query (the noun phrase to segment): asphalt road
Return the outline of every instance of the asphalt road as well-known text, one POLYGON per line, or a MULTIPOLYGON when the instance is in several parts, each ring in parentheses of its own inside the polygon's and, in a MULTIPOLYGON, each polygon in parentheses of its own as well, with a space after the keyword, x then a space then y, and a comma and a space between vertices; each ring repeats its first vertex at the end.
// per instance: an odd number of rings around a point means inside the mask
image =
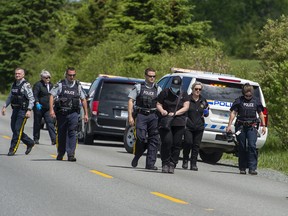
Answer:
MULTIPOLYGON (((56 161, 56 146, 51 146, 47 130, 41 130, 40 144, 34 147, 29 155, 24 154, 26 146, 21 144, 15 156, 7 157, 11 135, 10 126, 10 116, 11 110, 9 107, 7 116, 0 118, 0 216, 67 216, 89 216, 93 215, 102 216, 136 216, 145 216, 149 215, 164 216, 168 215, 223 216, 242 216, 247 215, 260 216, 283 216, 288 214, 288 184, 260 176, 239 175, 237 167, 225 164, 211 165, 199 162, 199 172, 181 169, 181 162, 173 174, 161 174, 161 169, 157 171, 149 171, 144 169, 145 163, 145 156, 140 159, 138 168, 131 168, 130 163, 133 155, 127 153, 121 143, 110 142, 87 145, 79 144, 76 151, 77 162, 56 161)), ((32 119, 29 119, 25 128, 27 134, 32 136, 32 119)), ((156 166, 160 167, 162 161, 158 158, 156 166)))

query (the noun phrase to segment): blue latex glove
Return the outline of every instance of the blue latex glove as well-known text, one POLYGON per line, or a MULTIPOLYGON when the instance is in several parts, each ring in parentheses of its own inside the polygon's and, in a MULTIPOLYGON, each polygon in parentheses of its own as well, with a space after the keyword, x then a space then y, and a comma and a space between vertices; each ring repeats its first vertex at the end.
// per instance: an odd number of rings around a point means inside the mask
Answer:
POLYGON ((36 103, 36 108, 37 110, 41 110, 42 108, 42 106, 39 102, 37 105, 36 103))
POLYGON ((209 114, 209 109, 207 107, 206 110, 205 108, 203 112, 204 116, 208 116, 209 114))

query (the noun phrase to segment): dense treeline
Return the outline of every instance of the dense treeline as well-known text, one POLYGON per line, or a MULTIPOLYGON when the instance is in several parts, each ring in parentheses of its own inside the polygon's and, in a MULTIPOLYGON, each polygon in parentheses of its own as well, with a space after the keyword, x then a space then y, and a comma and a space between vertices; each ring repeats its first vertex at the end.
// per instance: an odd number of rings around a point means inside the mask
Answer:
MULTIPOLYGON (((270 84, 264 90, 270 112, 270 121, 282 137, 283 144, 287 143, 287 131, 283 132, 281 125, 287 118, 275 113, 281 104, 288 104, 279 94, 276 98, 272 92, 275 87, 278 92, 286 96, 287 66, 288 45, 287 38, 287 20, 283 14, 288 13, 288 0, 218 0, 160 0, 73 0, 0 0, 0 83, 0 92, 6 92, 13 79, 13 68, 20 66, 26 68, 28 80, 33 83, 38 79, 40 71, 44 68, 52 72, 54 82, 62 78, 64 70, 67 66, 76 66, 80 80, 91 81, 100 73, 105 73, 136 77, 142 77, 143 69, 149 66, 157 69, 160 76, 168 72, 170 67, 175 66, 226 73, 231 73, 248 78, 255 79, 263 84, 270 84), (258 69, 251 72, 251 68, 238 67, 234 72, 233 65, 227 56, 241 57, 247 59, 260 59, 263 64, 263 69, 258 69)), ((287 112, 285 106, 282 106, 281 113, 287 112)))

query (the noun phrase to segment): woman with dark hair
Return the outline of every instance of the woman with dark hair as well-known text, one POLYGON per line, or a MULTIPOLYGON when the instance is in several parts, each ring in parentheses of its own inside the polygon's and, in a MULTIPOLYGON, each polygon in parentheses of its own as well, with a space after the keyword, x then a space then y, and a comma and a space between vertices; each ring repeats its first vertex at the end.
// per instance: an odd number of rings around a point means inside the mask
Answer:
POLYGON ((187 113, 187 119, 184 142, 183 151, 183 161, 182 168, 187 169, 188 167, 188 161, 190 160, 190 170, 198 171, 197 163, 197 159, 199 151, 199 146, 200 146, 204 130, 204 124, 205 122, 204 117, 207 117, 209 114, 209 109, 208 104, 205 98, 201 96, 201 91, 203 90, 203 86, 201 82, 195 82, 192 86, 192 93, 190 96, 190 104, 189 109, 187 113), (191 151, 191 160, 189 157, 191 151))
POLYGON ((178 162, 180 151, 181 151, 182 139, 185 129, 185 114, 189 107, 189 100, 187 92, 181 92, 181 86, 182 80, 180 76, 174 76, 172 82, 171 87, 165 89, 158 95, 157 102, 157 109, 161 115, 159 123, 159 130, 161 141, 161 149, 162 171, 164 173, 169 173, 174 174, 174 170, 178 162), (161 127, 161 119, 166 117, 164 116, 174 116, 170 127, 168 130, 161 127))

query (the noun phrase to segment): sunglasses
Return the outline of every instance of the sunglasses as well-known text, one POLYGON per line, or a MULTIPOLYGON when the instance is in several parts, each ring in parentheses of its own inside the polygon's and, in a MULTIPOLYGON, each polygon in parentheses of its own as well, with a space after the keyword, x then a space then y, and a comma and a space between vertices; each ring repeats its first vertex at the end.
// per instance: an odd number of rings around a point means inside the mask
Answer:
POLYGON ((75 77, 77 75, 75 74, 67 74, 67 76, 71 77, 75 77))
POLYGON ((201 91, 203 89, 199 88, 196 88, 193 90, 197 91, 201 91))
POLYGON ((150 78, 155 78, 156 76, 145 75, 148 76, 150 78))
POLYGON ((51 77, 42 77, 45 79, 51 79, 51 77))

